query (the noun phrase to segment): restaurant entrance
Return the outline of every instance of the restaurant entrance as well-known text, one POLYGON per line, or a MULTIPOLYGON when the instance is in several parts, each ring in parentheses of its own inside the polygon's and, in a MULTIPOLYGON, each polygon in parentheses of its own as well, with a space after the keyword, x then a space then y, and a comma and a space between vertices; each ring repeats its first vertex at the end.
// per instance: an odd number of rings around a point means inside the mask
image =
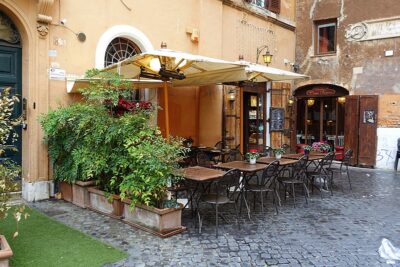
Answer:
POLYGON ((244 153, 252 149, 255 149, 261 152, 264 150, 266 143, 266 136, 265 132, 266 124, 266 116, 265 112, 266 108, 266 83, 253 83, 255 84, 250 84, 243 87, 243 135, 244 153))
POLYGON ((344 143, 344 137, 345 97, 348 93, 348 91, 341 87, 333 85, 310 85, 296 89, 294 95, 297 101, 296 102, 296 143, 298 148, 301 148, 304 144, 311 145, 315 142, 324 142, 330 144, 332 148, 338 148, 343 149, 344 143))

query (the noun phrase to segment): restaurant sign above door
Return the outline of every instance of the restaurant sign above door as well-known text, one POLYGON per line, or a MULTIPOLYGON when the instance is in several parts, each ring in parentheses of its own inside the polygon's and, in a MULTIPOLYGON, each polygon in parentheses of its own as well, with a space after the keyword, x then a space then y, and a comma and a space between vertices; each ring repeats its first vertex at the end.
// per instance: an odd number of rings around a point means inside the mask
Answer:
POLYGON ((318 87, 306 91, 306 95, 309 96, 315 96, 313 97, 320 96, 332 96, 336 94, 336 90, 328 88, 318 88, 318 87))

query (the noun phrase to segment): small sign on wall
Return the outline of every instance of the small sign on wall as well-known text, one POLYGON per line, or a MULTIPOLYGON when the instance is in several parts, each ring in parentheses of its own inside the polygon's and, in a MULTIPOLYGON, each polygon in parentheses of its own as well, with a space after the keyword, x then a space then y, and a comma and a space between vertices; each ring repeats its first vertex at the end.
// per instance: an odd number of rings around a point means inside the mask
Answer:
POLYGON ((363 116, 363 123, 371 124, 375 124, 375 111, 373 110, 365 110, 363 116))
POLYGON ((52 80, 65 80, 66 76, 66 71, 62 69, 58 68, 50 68, 49 71, 49 79, 52 80))

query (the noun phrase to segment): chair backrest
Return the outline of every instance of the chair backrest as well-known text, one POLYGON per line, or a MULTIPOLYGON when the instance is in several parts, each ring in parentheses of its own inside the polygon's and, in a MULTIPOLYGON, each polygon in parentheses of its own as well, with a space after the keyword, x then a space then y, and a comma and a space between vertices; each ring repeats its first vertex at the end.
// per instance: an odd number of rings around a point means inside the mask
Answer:
POLYGON ((352 149, 348 149, 345 153, 342 161, 344 163, 342 164, 347 164, 351 161, 349 160, 351 159, 353 154, 353 150, 352 149))
POLYGON ((220 150, 223 148, 222 144, 223 146, 223 142, 222 141, 218 141, 214 146, 215 148, 220 150))
POLYGON ((196 155, 196 161, 198 166, 207 167, 213 166, 212 165, 211 161, 209 157, 205 152, 201 151, 198 151, 196 155))
POLYGON ((324 170, 324 168, 330 168, 331 165, 335 155, 334 152, 329 152, 324 158, 320 160, 318 165, 316 169, 316 172, 320 172, 324 170))
POLYGON ((231 192, 230 191, 231 187, 235 190, 232 192, 235 193, 240 189, 240 180, 241 174, 239 170, 235 169, 230 169, 232 170, 227 171, 221 178, 214 181, 211 186, 210 191, 215 193, 219 195, 228 195, 233 193, 231 192))
POLYGON ((271 152, 273 151, 273 148, 269 146, 265 146, 265 147, 262 153, 261 152, 261 156, 265 157, 268 156, 272 156, 271 152))
POLYGON ((265 186, 269 186, 274 184, 276 179, 278 175, 279 169, 279 161, 275 160, 276 161, 271 162, 264 170, 262 174, 261 181, 259 184, 257 180, 257 184, 265 186))
POLYGON ((306 178, 306 174, 308 159, 308 155, 303 155, 295 165, 294 164, 293 171, 293 177, 299 179, 306 178))
POLYGON ((286 144, 282 144, 281 147, 282 148, 285 150, 284 153, 290 152, 290 145, 286 144))
POLYGON ((227 162, 233 161, 244 160, 244 156, 243 155, 240 151, 241 150, 233 149, 235 150, 231 150, 225 160, 227 162))

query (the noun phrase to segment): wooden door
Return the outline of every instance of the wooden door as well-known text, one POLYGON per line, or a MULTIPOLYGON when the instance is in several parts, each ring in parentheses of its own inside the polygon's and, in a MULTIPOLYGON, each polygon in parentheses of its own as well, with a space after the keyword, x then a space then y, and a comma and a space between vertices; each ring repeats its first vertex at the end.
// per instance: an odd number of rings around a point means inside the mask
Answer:
POLYGON ((353 150, 353 156, 350 161, 350 165, 358 165, 358 153, 359 141, 358 143, 359 135, 359 96, 354 95, 346 97, 345 108, 344 137, 345 135, 345 152, 348 148, 353 150))
POLYGON ((376 156, 377 134, 377 123, 378 101, 378 96, 374 95, 370 95, 366 96, 360 96, 359 103, 359 108, 360 112, 359 119, 359 140, 358 161, 358 165, 367 166, 371 167, 375 165, 376 156))

